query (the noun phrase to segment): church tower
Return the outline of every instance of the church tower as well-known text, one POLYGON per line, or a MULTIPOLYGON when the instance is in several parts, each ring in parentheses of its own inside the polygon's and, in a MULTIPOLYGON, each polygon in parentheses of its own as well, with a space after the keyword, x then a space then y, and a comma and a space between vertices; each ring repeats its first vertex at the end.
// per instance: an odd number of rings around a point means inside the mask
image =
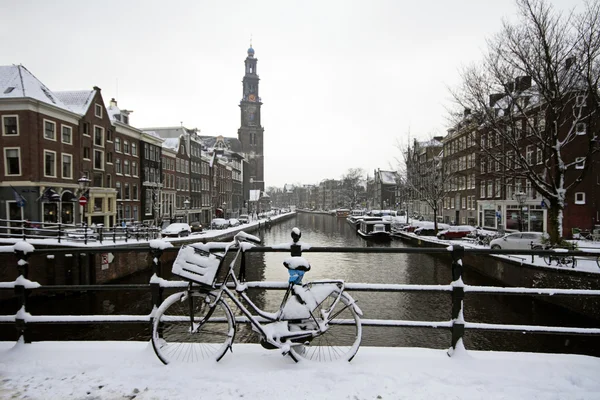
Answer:
POLYGON ((238 137, 242 146, 242 150, 245 154, 249 167, 250 189, 265 191, 264 178, 264 145, 263 136, 264 130, 261 125, 261 107, 262 103, 259 94, 259 77, 257 73, 257 60, 254 56, 254 50, 251 45, 247 52, 247 56, 245 60, 245 74, 243 78, 243 95, 239 105, 241 110, 241 126, 238 131, 238 137))

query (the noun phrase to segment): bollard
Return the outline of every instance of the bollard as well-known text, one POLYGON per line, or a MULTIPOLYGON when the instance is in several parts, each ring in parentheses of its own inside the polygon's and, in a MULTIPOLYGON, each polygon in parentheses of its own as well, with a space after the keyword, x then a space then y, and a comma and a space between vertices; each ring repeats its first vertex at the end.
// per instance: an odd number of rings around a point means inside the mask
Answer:
MULTIPOLYGON (((157 277, 161 278, 161 263, 160 258, 163 253, 163 249, 151 248, 152 262, 152 266, 153 272, 157 277)), ((159 283, 151 283, 150 285, 151 287, 152 303, 154 307, 158 308, 162 302, 162 298, 163 290, 159 283)))
POLYGON ((456 349, 457 342, 464 336, 464 321, 462 313, 464 294, 464 287, 462 281, 462 277, 463 269, 462 260, 464 253, 464 248, 461 246, 453 245, 453 249, 451 254, 452 258, 452 329, 451 327, 452 336, 451 341, 452 349, 456 349))
MULTIPOLYGON (((27 260, 29 256, 27 252, 20 250, 14 250, 18 260, 17 263, 17 269, 20 276, 27 278, 28 276, 28 267, 29 265, 27 260)), ((18 303, 19 308, 19 312, 26 312, 26 302, 28 294, 28 290, 22 285, 15 285, 14 288, 18 303)), ((26 321, 22 318, 17 317, 15 320, 15 324, 19 337, 21 337, 25 343, 31 343, 31 340, 28 338, 26 326, 26 321)))
POLYGON ((292 229, 291 236, 293 240, 293 244, 290 247, 291 253, 291 257, 302 256, 302 252, 301 245, 298 245, 298 242, 301 237, 301 231, 297 228, 296 227, 292 229))
POLYGON ((58 238, 58 243, 61 243, 62 229, 62 223, 59 222, 58 227, 58 233, 57 240, 58 238))

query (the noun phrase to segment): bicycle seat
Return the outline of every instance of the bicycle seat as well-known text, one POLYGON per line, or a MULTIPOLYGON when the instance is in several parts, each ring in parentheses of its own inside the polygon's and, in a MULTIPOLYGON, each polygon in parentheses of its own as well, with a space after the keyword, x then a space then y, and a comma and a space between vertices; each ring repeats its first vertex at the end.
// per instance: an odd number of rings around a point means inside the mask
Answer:
POLYGON ((292 257, 286 258, 283 263, 283 264, 288 270, 292 270, 309 271, 311 267, 307 260, 305 258, 298 256, 294 256, 292 257))

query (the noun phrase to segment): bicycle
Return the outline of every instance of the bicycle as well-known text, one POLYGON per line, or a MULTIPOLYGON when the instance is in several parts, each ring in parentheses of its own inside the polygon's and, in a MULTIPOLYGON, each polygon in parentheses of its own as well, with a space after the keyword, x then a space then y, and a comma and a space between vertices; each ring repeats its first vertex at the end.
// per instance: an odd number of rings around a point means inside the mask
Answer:
MULTIPOLYGON (((561 254, 561 252, 557 252, 556 254, 552 254, 544 255, 543 258, 545 262, 548 266, 552 265, 553 260, 558 267, 568 267, 575 268, 577 264, 577 261, 574 255, 569 255, 561 254)), ((543 250, 549 250, 554 249, 565 252, 569 250, 568 249, 557 247, 547 247, 543 250)), ((534 246, 531 247, 534 248, 534 246)))
MULTIPOLYGON (((301 283, 304 273, 310 270, 310 264, 301 256, 292 256, 283 261, 290 274, 288 286, 278 311, 274 313, 266 312, 254 304, 246 294, 245 265, 241 264, 238 278, 233 270, 240 253, 261 241, 255 236, 239 232, 230 243, 201 243, 182 246, 173 265, 172 272, 188 281, 187 289, 169 296, 154 313, 152 343, 155 353, 164 364, 195 362, 205 360, 219 361, 233 345, 238 321, 226 299, 231 302, 245 317, 259 337, 261 345, 267 349, 279 349, 283 355, 288 355, 295 361, 306 360, 323 362, 341 360, 351 361, 358 351, 362 337, 361 311, 353 298, 344 291, 344 282, 340 280, 329 280, 301 283), (224 278, 217 284, 217 278, 225 262, 225 258, 230 250, 237 250, 224 278)), ((296 245, 302 233, 295 227, 291 234, 296 245)))

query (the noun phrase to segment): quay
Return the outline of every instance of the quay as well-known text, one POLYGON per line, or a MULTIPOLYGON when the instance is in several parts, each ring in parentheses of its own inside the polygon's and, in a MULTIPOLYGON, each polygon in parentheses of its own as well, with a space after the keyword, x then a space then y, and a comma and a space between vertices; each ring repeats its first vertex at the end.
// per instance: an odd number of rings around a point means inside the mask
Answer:
MULTIPOLYGON (((552 287, 566 289, 577 289, 600 290, 600 269, 596 272, 560 267, 551 267, 530 262, 538 252, 523 250, 506 252, 497 252, 503 254, 486 254, 474 252, 466 252, 463 259, 465 267, 491 279, 504 286, 513 287, 520 287, 543 288, 552 287)), ((566 298, 559 298, 551 296, 544 296, 539 299, 596 320, 600 320, 600 298, 587 299, 578 297, 566 298)), ((428 236, 420 236, 410 233, 398 232, 397 237, 411 245, 427 248, 447 248, 449 244, 428 236)), ((589 256, 595 253, 573 252, 573 254, 589 256)), ((450 247, 460 243, 450 243, 450 247)))

